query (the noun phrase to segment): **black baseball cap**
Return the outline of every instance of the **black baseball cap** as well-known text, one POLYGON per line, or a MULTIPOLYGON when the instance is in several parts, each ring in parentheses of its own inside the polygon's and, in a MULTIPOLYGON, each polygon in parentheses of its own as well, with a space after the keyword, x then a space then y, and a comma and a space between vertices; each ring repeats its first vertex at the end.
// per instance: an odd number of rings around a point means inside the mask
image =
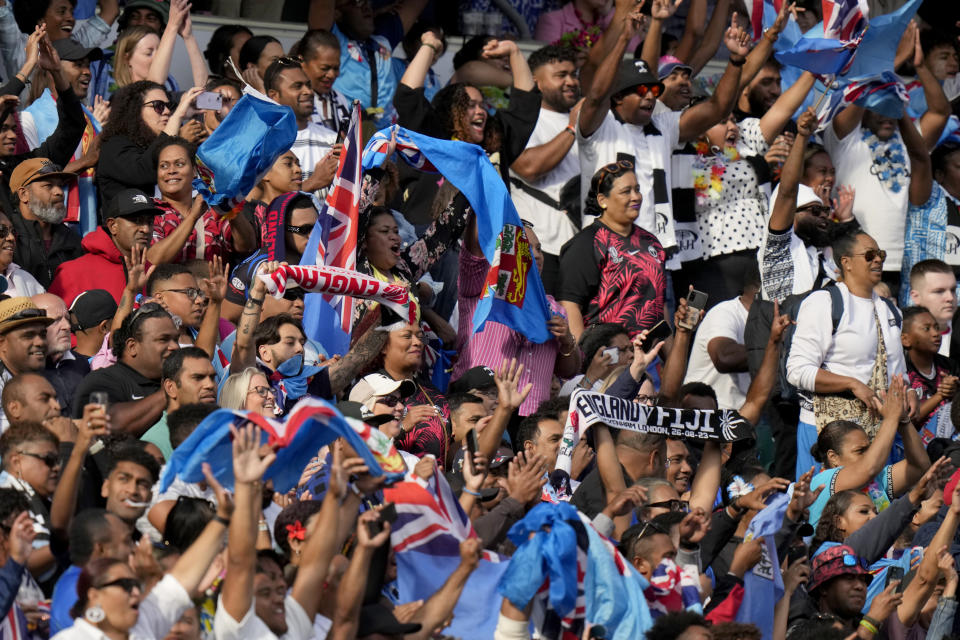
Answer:
POLYGON ((97 47, 85 47, 77 41, 71 38, 63 38, 52 42, 53 47, 57 52, 61 60, 74 61, 78 61, 86 58, 92 61, 103 59, 103 53, 101 49, 97 47))
POLYGON ((472 389, 476 389, 480 390, 496 386, 495 375, 493 370, 486 366, 477 366, 467 370, 461 377, 454 381, 449 386, 449 393, 464 393, 468 392, 472 389))
POLYGON ((658 77, 650 70, 645 62, 641 60, 622 60, 619 66, 613 87, 613 94, 615 95, 632 88, 641 85, 655 85, 659 86, 662 93, 663 86, 658 77))
POLYGON ((120 217, 128 217, 137 216, 146 213, 160 214, 160 211, 152 199, 143 192, 137 189, 127 189, 118 193, 107 205, 104 210, 104 219, 120 217))
POLYGON ((112 295, 104 289, 92 289, 81 292, 74 300, 70 306, 69 310, 72 316, 71 325, 71 331, 82 331, 87 330, 97 325, 104 320, 111 318, 116 314, 118 306, 112 295))

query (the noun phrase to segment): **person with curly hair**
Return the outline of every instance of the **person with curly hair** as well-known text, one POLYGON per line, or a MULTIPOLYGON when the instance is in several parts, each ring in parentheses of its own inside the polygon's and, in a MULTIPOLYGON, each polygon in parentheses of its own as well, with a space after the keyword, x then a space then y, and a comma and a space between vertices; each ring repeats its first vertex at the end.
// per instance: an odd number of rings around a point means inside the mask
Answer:
POLYGON ((168 101, 167 93, 161 85, 144 79, 123 87, 113 96, 110 115, 101 134, 101 152, 96 171, 96 182, 101 202, 108 202, 121 191, 128 188, 134 188, 153 194, 157 178, 157 153, 162 143, 170 137, 177 135, 183 120, 202 88, 196 86, 184 93, 178 105, 168 101))

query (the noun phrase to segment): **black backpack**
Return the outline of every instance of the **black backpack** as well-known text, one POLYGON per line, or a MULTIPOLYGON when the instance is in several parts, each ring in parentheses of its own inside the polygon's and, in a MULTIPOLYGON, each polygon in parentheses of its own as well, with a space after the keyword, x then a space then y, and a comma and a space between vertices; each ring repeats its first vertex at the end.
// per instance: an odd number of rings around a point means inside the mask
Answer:
MULTIPOLYGON (((774 302, 755 299, 749 311, 745 327, 744 340, 748 356, 748 365, 751 376, 755 376, 760 367, 769 337, 773 319, 774 302)), ((787 381, 786 366, 796 328, 796 324, 790 324, 785 331, 779 357, 777 379, 770 398, 775 402, 798 405, 800 397, 797 388, 787 381)), ((813 291, 828 290, 831 300, 832 333, 837 331, 844 309, 843 298, 835 283, 831 283, 822 288, 788 296, 780 303, 779 311, 796 321, 801 304, 813 291)), ((892 313, 898 328, 902 326, 902 316, 893 302, 887 298, 882 298, 892 313)))

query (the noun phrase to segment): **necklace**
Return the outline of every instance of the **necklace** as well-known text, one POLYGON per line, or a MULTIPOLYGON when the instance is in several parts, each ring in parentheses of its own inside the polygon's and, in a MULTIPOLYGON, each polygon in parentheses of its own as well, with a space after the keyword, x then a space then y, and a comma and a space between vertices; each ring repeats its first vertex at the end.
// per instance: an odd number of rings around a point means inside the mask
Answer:
POLYGON ((740 155, 736 148, 728 146, 722 149, 710 145, 705 141, 701 140, 694 145, 697 153, 693 166, 692 173, 697 205, 702 206, 709 206, 710 201, 718 201, 721 197, 723 186, 723 177, 726 173, 727 165, 740 160, 740 155))
POLYGON ((883 143, 870 129, 862 129, 862 140, 868 147, 872 157, 871 174, 875 175, 882 185, 894 193, 899 193, 909 182, 910 173, 907 169, 904 149, 898 137, 893 137, 883 143))

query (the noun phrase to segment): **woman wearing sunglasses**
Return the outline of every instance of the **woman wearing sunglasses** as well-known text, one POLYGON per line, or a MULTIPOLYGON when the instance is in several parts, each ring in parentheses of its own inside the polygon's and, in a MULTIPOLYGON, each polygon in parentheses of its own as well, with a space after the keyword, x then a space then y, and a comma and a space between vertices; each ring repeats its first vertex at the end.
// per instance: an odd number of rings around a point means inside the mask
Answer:
POLYGON ((568 314, 570 330, 578 340, 586 327, 599 323, 613 322, 625 326, 631 336, 651 328, 664 317, 665 274, 664 269, 665 252, 654 234, 634 224, 638 216, 642 200, 632 161, 623 160, 603 166, 592 178, 586 200, 584 215, 595 216, 596 220, 564 245, 560 252, 561 281, 558 298, 568 314))
POLYGON ((154 220, 152 244, 147 252, 147 260, 152 264, 183 263, 196 258, 211 262, 216 255, 227 261, 232 253, 249 253, 255 250, 257 244, 253 229, 246 217, 238 216, 228 222, 225 217, 216 214, 205 204, 200 196, 193 197, 192 181, 196 174, 194 162, 195 147, 181 137, 170 137, 162 140, 157 147, 157 187, 162 197, 153 200, 161 211, 154 220))
POLYGON ((150 81, 137 81, 122 88, 114 94, 111 103, 111 113, 101 133, 101 151, 96 171, 96 181, 101 204, 108 202, 118 193, 126 188, 135 188, 149 194, 154 192, 157 179, 157 153, 161 143, 170 136, 176 136, 195 99, 202 91, 202 87, 195 87, 184 92, 178 105, 169 101, 163 86, 150 81))

